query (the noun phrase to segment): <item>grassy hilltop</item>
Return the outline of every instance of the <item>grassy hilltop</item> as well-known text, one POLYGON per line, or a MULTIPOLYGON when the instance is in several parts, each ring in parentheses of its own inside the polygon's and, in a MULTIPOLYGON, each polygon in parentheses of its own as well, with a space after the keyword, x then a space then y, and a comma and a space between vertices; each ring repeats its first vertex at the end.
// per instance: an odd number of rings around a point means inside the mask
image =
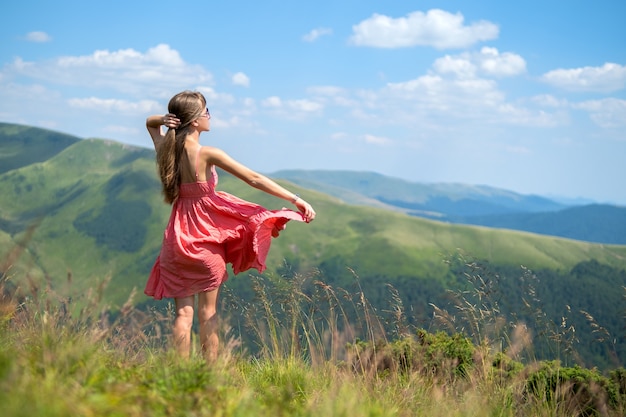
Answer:
MULTIPOLYGON (((220 358, 209 365, 195 353, 190 360, 179 360, 164 343, 169 335, 171 316, 125 306, 115 320, 102 320, 98 298, 76 294, 88 304, 80 312, 69 309, 70 299, 50 300, 50 294, 31 294, 22 300, 0 283, 0 401, 4 417, 37 415, 43 417, 76 415, 163 416, 378 416, 383 417, 448 416, 623 416, 626 409, 626 369, 618 368, 604 375, 597 370, 565 365, 559 361, 519 360, 524 351, 532 352, 533 346, 528 330, 519 325, 506 341, 506 351, 498 350, 496 332, 490 331, 492 310, 478 309, 485 315, 470 321, 484 333, 479 345, 460 333, 407 331, 406 322, 398 315, 392 324, 399 327, 393 340, 385 340, 381 327, 388 326, 369 306, 360 303, 361 329, 339 326, 346 318, 332 288, 323 285, 324 296, 306 297, 293 282, 277 292, 262 284, 255 289, 259 301, 247 304, 250 332, 254 334, 260 351, 253 355, 241 349, 235 332, 224 325, 220 358)), ((460 313, 468 318, 478 310, 460 313)), ((564 335, 555 331, 550 338, 564 335)))
MULTIPOLYGON (((384 309, 387 298, 387 283, 396 288, 407 309, 415 313, 417 323, 432 315, 431 303, 440 305, 446 300, 445 291, 462 287, 465 267, 457 262, 445 262, 458 253, 487 264, 487 273, 497 278, 503 310, 520 315, 522 266, 538 275, 536 287, 540 290, 551 319, 557 320, 565 305, 587 311, 617 336, 621 330, 626 263, 626 246, 596 244, 501 229, 450 224, 416 217, 382 207, 355 206, 324 193, 281 181, 284 185, 303 196, 314 205, 319 217, 310 225, 291 223, 273 244, 266 276, 292 277, 296 274, 313 277, 342 288, 352 288, 356 278, 375 308, 384 309)), ((162 234, 170 209, 162 202, 153 151, 98 139, 83 140, 40 130, 12 125, 0 125, 0 154, 4 160, 13 159, 13 165, 0 174, 0 247, 1 271, 11 284, 26 291, 29 286, 50 286, 61 295, 102 289, 104 299, 115 310, 121 307, 135 288, 140 294, 132 301, 137 304, 149 303, 141 293, 147 276, 160 247, 162 234), (27 156, 33 147, 49 150, 36 159, 27 156), (17 131, 24 142, 9 140, 17 131)), ((284 202, 253 189, 225 173, 220 173, 219 188, 271 208, 281 208, 284 202)), ((252 295, 250 273, 230 279, 227 285, 235 294, 252 295)), ((619 338, 619 360, 624 360, 624 341, 619 338)), ((592 357, 607 354, 597 351, 592 357)))

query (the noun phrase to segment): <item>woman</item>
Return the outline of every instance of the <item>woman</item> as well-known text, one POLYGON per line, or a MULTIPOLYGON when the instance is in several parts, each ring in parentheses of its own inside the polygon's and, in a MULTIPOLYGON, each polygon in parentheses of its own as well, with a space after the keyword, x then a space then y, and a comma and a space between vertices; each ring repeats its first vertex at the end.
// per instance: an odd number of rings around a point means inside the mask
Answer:
POLYGON ((176 311, 173 334, 178 352, 184 357, 189 357, 195 298, 198 298, 199 337, 205 357, 211 362, 218 356, 218 328, 216 310, 219 287, 228 278, 226 264, 231 263, 235 274, 253 267, 263 272, 272 237, 276 237, 289 220, 312 222, 316 214, 310 204, 266 177, 237 162, 220 149, 199 144, 200 133, 210 130, 210 116, 204 96, 200 92, 185 91, 173 96, 168 105, 168 114, 147 117, 146 125, 156 149, 158 167, 165 201, 172 204, 172 211, 164 235, 161 251, 155 263, 146 286, 145 293, 157 299, 174 298, 176 311), (217 177, 215 167, 219 167, 258 189, 294 204, 300 212, 285 209, 272 211, 223 192, 216 191, 217 177), (162 126, 169 128, 164 136, 162 126))

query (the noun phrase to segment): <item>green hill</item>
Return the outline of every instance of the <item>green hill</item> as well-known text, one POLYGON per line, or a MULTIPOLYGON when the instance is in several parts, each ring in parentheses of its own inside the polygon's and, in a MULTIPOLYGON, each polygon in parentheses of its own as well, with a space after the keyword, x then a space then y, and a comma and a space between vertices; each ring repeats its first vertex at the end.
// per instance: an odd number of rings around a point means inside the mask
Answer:
POLYGON ((45 161, 79 140, 80 138, 62 134, 57 132, 25 126, 12 124, 0 123, 0 174, 14 169, 34 163, 45 161))
MULTIPOLYGON (((589 311, 612 332, 621 334, 623 323, 623 288, 626 283, 626 246, 593 244, 514 231, 451 224, 415 217, 386 208, 351 205, 327 194, 280 181, 312 203, 319 215, 310 225, 291 223, 274 243, 268 261, 268 274, 289 277, 295 272, 316 277, 336 286, 350 287, 358 278, 372 304, 381 309, 385 308, 387 283, 398 289, 408 309, 416 315, 416 322, 433 315, 428 303, 444 303, 446 289, 462 288, 463 265, 444 261, 459 251, 488 265, 488 272, 501 277, 504 308, 510 310, 520 307, 520 265, 535 271, 548 306, 545 311, 557 318, 565 304, 589 311), (590 289, 596 289, 600 293, 588 298, 590 289), (570 299, 561 298, 565 292, 570 299)), ((98 290, 104 280, 110 281, 103 288, 103 297, 115 308, 123 305, 134 288, 141 294, 146 278, 158 252, 170 208, 162 202, 152 150, 133 147, 110 141, 91 139, 75 141, 44 160, 20 165, 0 175, 0 271, 15 286, 49 285, 59 294, 98 290)), ((219 188, 271 208, 281 208, 284 202, 253 189, 229 175, 220 172, 219 188)), ((249 292, 249 276, 245 273, 227 282, 234 292, 244 295, 249 292)), ((46 146, 47 141, 57 142, 55 133, 39 132, 28 141, 28 147, 46 146)), ((146 296, 138 295, 135 303, 150 303, 146 296)), ((623 362, 626 349, 621 340, 619 358, 623 362)), ((11 129, 5 126, 0 135, 11 129)))

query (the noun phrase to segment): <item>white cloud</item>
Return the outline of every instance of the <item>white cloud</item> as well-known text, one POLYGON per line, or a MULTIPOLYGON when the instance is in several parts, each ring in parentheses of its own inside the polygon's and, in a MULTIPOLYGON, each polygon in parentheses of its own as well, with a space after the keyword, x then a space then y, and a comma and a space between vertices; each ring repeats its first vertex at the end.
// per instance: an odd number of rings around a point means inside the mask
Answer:
POLYGON ((58 58, 58 65, 64 67, 93 67, 112 68, 141 67, 147 64, 155 64, 167 67, 180 67, 185 65, 178 51, 171 49, 167 44, 161 44, 151 48, 144 54, 129 48, 111 52, 107 50, 96 50, 92 55, 72 57, 72 56, 58 58))
POLYGON ((301 38, 307 42, 313 42, 322 36, 328 35, 332 34, 332 29, 324 27, 320 27, 312 30, 301 38))
POLYGON ((332 134, 331 134, 330 138, 333 140, 342 140, 347 138, 348 136, 348 134, 344 132, 336 132, 332 134))
POLYGON ((507 52, 501 53, 495 48, 487 47, 483 47, 480 51, 471 53, 467 52, 454 56, 447 55, 434 61, 433 67, 439 74, 452 73, 461 78, 473 78, 479 73, 490 76, 500 77, 517 75, 526 72, 526 62, 522 57, 516 54, 507 52))
POLYGON ((236 101, 234 96, 226 93, 221 93, 217 92, 214 88, 206 86, 200 86, 195 89, 202 93, 207 101, 207 104, 219 103, 220 104, 232 104, 236 101))
POLYGON ((323 107, 321 104, 315 101, 304 99, 297 100, 291 100, 287 102, 288 105, 291 109, 303 112, 316 112, 322 109, 323 107))
POLYGON ((245 87, 249 87, 250 83, 250 79, 249 78, 245 73, 241 72, 236 72, 232 77, 232 84, 237 85, 245 87))
POLYGON ((51 36, 46 33, 47 32, 39 31, 34 31, 27 34, 26 33, 25 39, 30 42, 42 43, 49 42, 52 40, 51 36))
POLYGON ((282 101, 279 97, 275 96, 272 96, 265 99, 261 102, 262 105, 266 107, 272 107, 277 108, 282 107, 282 101))
POLYGON ((388 83, 387 88, 392 91, 402 93, 408 93, 412 95, 419 90, 424 92, 437 90, 443 83, 443 78, 437 75, 424 75, 412 80, 395 83, 388 83))
POLYGON ((589 112, 590 118, 598 125, 603 128, 626 128, 626 100, 624 100, 613 98, 608 98, 604 99, 587 101, 575 104, 571 107, 589 112))
POLYGON ((360 105, 351 97, 351 91, 343 87, 331 86, 314 86, 306 89, 307 93, 313 96, 315 100, 321 104, 327 105, 332 104, 341 107, 352 107, 360 105))
POLYGON ((561 108, 568 107, 569 105, 568 101, 564 99, 560 99, 552 95, 546 94, 541 94, 543 95, 538 95, 530 98, 530 101, 542 107, 546 107, 561 108))
MULTIPOLYGON (((556 107, 554 97, 551 101, 544 97, 542 106, 535 101, 522 99, 517 102, 510 102, 493 77, 514 76, 526 71, 526 62, 521 56, 511 53, 501 53, 496 48, 484 47, 479 51, 462 53, 457 55, 447 55, 436 60, 429 72, 416 78, 402 82, 388 83, 386 87, 377 92, 370 91, 362 102, 370 106, 389 113, 386 118, 388 125, 423 126, 427 125, 441 131, 456 125, 462 126, 468 123, 480 125, 508 125, 546 127, 566 124, 569 120, 566 113, 567 103, 562 107, 556 107)), ((372 118, 362 111, 354 111, 353 114, 362 118, 372 118)), ((383 124, 386 117, 377 110, 378 118, 383 124)))
POLYGON ((99 50, 90 55, 76 56, 66 56, 47 61, 27 62, 18 57, 12 64, 4 68, 3 77, 20 76, 56 84, 94 88, 111 88, 121 93, 141 96, 150 95, 166 97, 171 96, 171 92, 196 86, 212 83, 212 75, 201 67, 185 63, 177 51, 172 49, 167 45, 162 44, 149 49, 144 53, 131 49, 123 49, 115 51, 99 50))
POLYGON ((369 134, 365 134, 367 135, 364 135, 364 141, 369 144, 380 145, 388 145, 392 143, 392 140, 386 137, 377 136, 369 134))
POLYGON ((298 112, 310 113, 311 112, 316 112, 322 109, 323 105, 316 101, 305 99, 290 100, 284 101, 279 97, 275 96, 272 96, 265 99, 261 102, 262 106, 269 108, 279 109, 285 107, 291 110, 298 112))
POLYGON ((549 113, 543 110, 524 107, 511 103, 502 103, 494 108, 495 112, 494 115, 500 119, 499 121, 512 125, 542 127, 553 127, 564 124, 569 120, 566 115, 562 113, 549 113))
MULTIPOLYGON (((11 65, 10 67, 9 65, 9 70, 13 69, 16 72, 23 72, 27 71, 31 68, 36 64, 29 62, 25 61, 20 57, 16 57, 11 65)), ((9 71, 6 73, 3 73, 3 77, 5 77, 9 71)))
POLYGON ((252 129, 255 127, 251 124, 249 119, 246 117, 243 118, 237 115, 234 115, 227 118, 218 118, 212 119, 212 126, 216 128, 223 129, 230 129, 237 128, 252 129))
POLYGON ((445 55, 445 57, 439 58, 434 62, 433 67, 435 71, 442 74, 451 73, 461 78, 474 78, 478 69, 477 66, 466 57, 445 55))
POLYGON ((353 34, 349 41, 354 45, 384 48, 394 48, 418 46, 431 46, 438 49, 455 48, 464 48, 481 41, 496 39, 500 31, 496 24, 486 21, 475 22, 470 25, 464 25, 464 16, 460 13, 453 14, 439 9, 432 9, 425 13, 418 11, 410 13, 405 17, 394 18, 379 14, 374 14, 369 18, 353 26, 353 34))
POLYGON ((525 72, 526 68, 526 61, 519 55, 507 52, 500 54, 496 48, 483 47, 479 54, 474 55, 478 62, 480 67, 486 74, 496 76, 513 76, 525 72))
POLYGON ((324 109, 324 105, 320 101, 306 98, 300 99, 282 99, 277 96, 271 96, 260 101, 261 106, 266 109, 273 119, 280 120, 301 121, 317 115, 324 109))
POLYGON ((570 69, 557 69, 544 74, 541 78, 541 80, 553 86, 567 90, 574 91, 611 92, 617 91, 623 89, 626 84, 626 66, 613 63, 606 63, 600 67, 586 67, 570 69))
MULTIPOLYGON (((508 125, 546 127, 566 124, 569 119, 564 109, 558 108, 547 109, 539 107, 531 100, 527 102, 509 102, 494 80, 467 77, 450 79, 432 73, 404 82, 387 84, 385 88, 380 90, 372 101, 374 107, 385 107, 384 111, 389 113, 385 120, 390 125, 418 126, 422 128, 427 125, 439 130, 455 126, 463 126, 468 123, 485 126, 490 125, 508 125)), ((385 117, 378 112, 381 119, 385 117)))
POLYGON ((503 102, 504 97, 503 93, 498 90, 495 82, 491 80, 481 79, 463 79, 447 80, 438 75, 428 74, 406 82, 394 83, 387 83, 386 92, 394 97, 409 100, 413 100, 426 106, 431 108, 448 109, 456 103, 478 102, 484 105, 491 105, 503 102))
POLYGON ((94 97, 87 98, 73 98, 68 100, 68 104, 72 107, 76 108, 94 110, 107 112, 131 114, 148 114, 152 112, 162 112, 162 107, 158 102, 151 100, 144 100, 135 102, 119 99, 105 99, 94 97))
POLYGON ((315 86, 311 87, 307 87, 307 91, 309 94, 323 96, 334 96, 346 94, 347 90, 345 88, 334 86, 315 86))

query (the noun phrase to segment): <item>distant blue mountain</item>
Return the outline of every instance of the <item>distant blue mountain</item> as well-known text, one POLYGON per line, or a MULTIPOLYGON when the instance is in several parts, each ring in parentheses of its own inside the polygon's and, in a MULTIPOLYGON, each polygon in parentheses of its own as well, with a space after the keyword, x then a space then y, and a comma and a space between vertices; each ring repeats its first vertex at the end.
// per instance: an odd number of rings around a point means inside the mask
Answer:
POLYGON ((347 202, 370 204, 374 201, 386 206, 400 209, 410 214, 447 220, 458 217, 497 215, 512 213, 528 213, 558 211, 569 206, 544 197, 532 195, 523 195, 510 191, 482 185, 473 185, 454 183, 435 183, 431 184, 411 182, 371 172, 339 171, 317 171, 291 170, 275 172, 272 176, 286 179, 295 183, 322 191, 340 198, 347 202))
POLYGON ((600 204, 589 204, 589 200, 557 200, 535 195, 523 195, 494 187, 446 183, 431 184, 415 183, 370 172, 306 170, 292 170, 273 173, 272 177, 283 178, 308 188, 314 188, 353 204, 369 205, 402 211, 411 215, 454 223, 511 229, 605 244, 626 244, 626 207, 600 204))
POLYGON ((555 211, 562 209, 563 205, 539 196, 531 196, 511 195, 499 193, 489 193, 469 194, 465 197, 461 198, 445 195, 445 191, 438 191, 430 196, 424 203, 411 203, 400 200, 389 200, 382 197, 377 198, 382 202, 407 209, 418 214, 422 212, 431 212, 438 213, 438 217, 450 219, 460 217, 494 215, 500 215, 513 213, 555 211))
POLYGON ((526 231, 541 234, 550 235, 598 243, 615 244, 626 244, 626 208, 609 205, 592 204, 584 206, 567 208, 556 212, 508 214, 484 216, 470 216, 456 219, 456 222, 461 223, 526 231))

